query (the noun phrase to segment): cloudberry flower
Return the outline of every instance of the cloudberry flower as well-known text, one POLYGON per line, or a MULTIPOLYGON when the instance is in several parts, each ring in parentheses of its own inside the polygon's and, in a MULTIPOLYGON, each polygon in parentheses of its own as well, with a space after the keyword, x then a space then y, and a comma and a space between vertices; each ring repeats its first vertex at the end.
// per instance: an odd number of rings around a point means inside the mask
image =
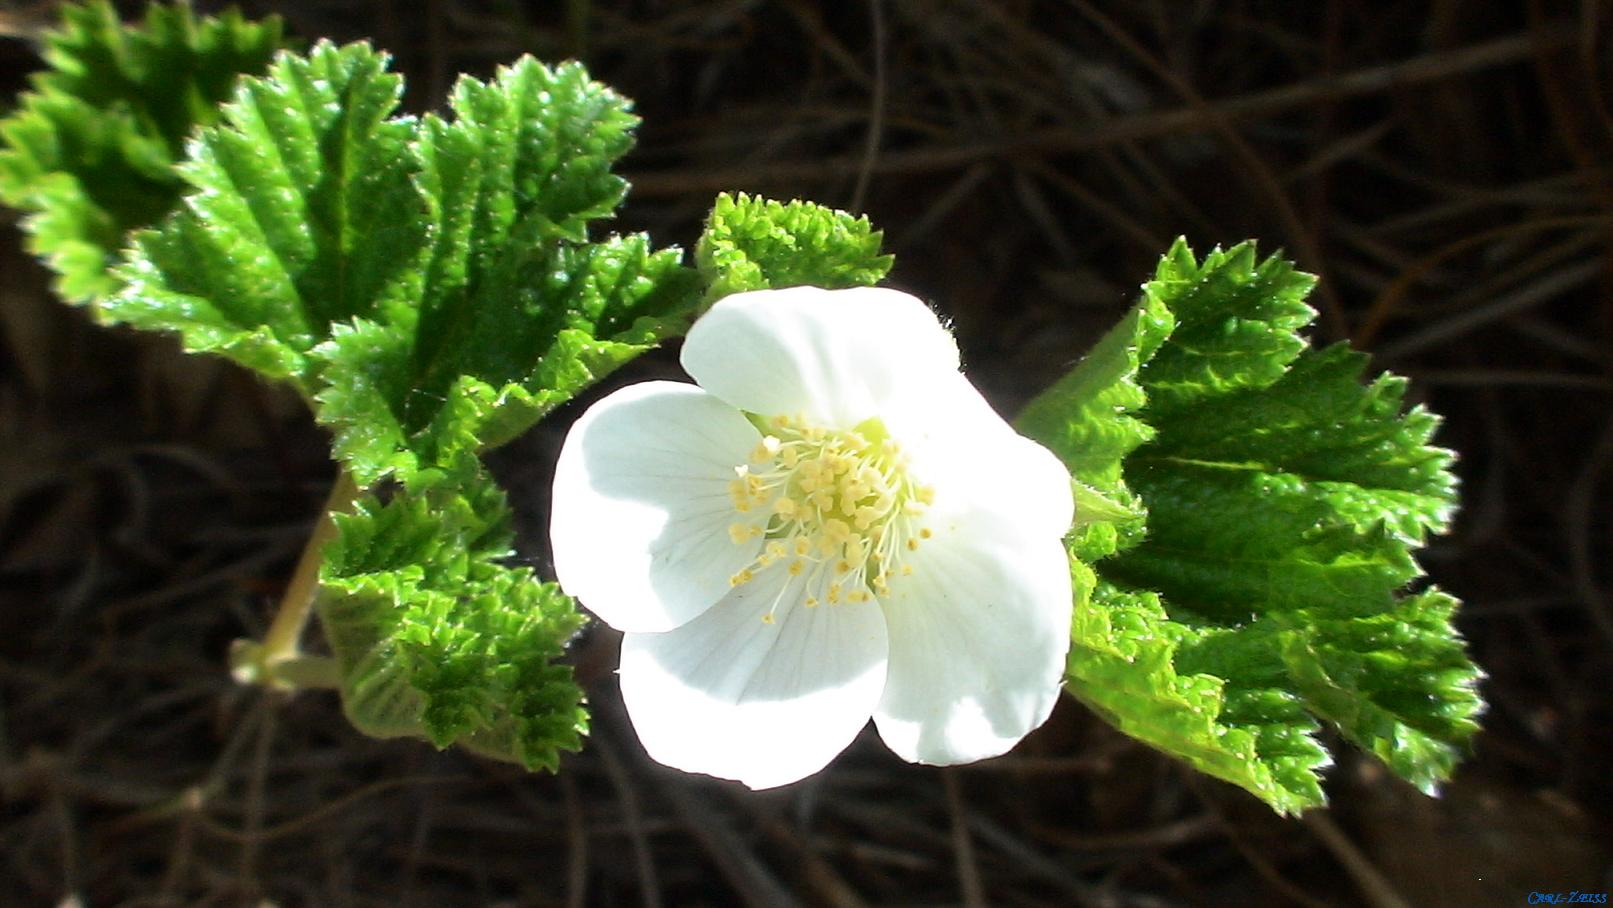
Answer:
POLYGON ((1046 719, 1059 693, 1069 639, 1072 597, 1069 567, 1061 539, 1073 519, 1069 472, 1050 452, 1013 432, 960 373, 957 348, 950 334, 921 301, 895 290, 797 288, 739 293, 717 302, 688 333, 681 363, 699 385, 652 381, 621 389, 595 404, 571 429, 556 470, 551 529, 556 570, 563 588, 608 624, 625 632, 619 675, 625 706, 648 753, 667 765, 769 788, 821 770, 872 718, 887 746, 908 761, 937 764, 970 762, 1003 753, 1046 719))

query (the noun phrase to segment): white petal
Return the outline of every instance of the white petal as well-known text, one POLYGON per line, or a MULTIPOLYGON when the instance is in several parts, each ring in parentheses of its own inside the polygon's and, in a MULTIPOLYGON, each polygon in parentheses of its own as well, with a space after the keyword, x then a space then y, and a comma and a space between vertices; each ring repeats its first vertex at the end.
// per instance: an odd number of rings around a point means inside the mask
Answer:
POLYGON ((1016 433, 962 374, 955 373, 890 404, 884 418, 887 428, 909 450, 914 478, 935 490, 934 514, 960 514, 982 510, 1008 514, 1021 531, 1034 538, 1064 535, 1074 518, 1070 471, 1047 448, 1016 433))
POLYGON ((848 428, 880 412, 884 401, 958 370, 958 356, 955 342, 930 309, 913 296, 886 288, 856 288, 831 291, 809 286, 735 294, 719 301, 691 328, 681 352, 682 365, 702 387, 742 410, 767 416, 802 416, 825 428, 848 428))
POLYGON ((734 544, 727 528, 742 517, 733 508, 728 485, 761 436, 737 410, 692 385, 651 381, 623 388, 594 404, 574 425, 564 444, 556 467, 551 517, 551 538, 556 572, 562 588, 611 626, 626 631, 663 631, 685 623, 714 604, 729 591, 729 578, 758 556, 761 539, 734 544))
POLYGON ((911 575, 894 577, 882 602, 890 636, 890 660, 886 689, 874 716, 881 735, 891 749, 908 761, 943 765, 975 761, 1003 753, 1047 719, 1060 691, 1070 635, 1072 595, 1068 559, 1057 536, 1029 538, 1012 524, 988 514, 975 514, 968 520, 931 526, 934 534, 901 562, 914 568, 911 575))
POLYGON ((874 603, 803 606, 809 584, 776 566, 759 573, 710 610, 681 627, 661 634, 625 634, 619 673, 623 698, 640 740, 654 760, 676 768, 740 781, 757 790, 797 781, 821 769, 856 737, 879 701, 885 678, 887 638, 883 614, 874 603), (777 601, 772 624, 761 620, 777 601))

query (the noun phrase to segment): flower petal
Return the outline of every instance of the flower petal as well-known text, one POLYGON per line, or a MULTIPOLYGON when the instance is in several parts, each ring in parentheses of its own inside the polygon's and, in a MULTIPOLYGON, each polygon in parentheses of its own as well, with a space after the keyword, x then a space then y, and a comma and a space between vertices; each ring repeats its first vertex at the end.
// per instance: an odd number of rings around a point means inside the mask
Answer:
POLYGON ((931 310, 915 297, 888 288, 854 288, 830 291, 812 286, 734 294, 719 301, 690 329, 681 354, 682 365, 701 386, 739 409, 767 416, 801 416, 822 427, 848 428, 880 412, 884 401, 958 370, 956 343, 931 310))
POLYGON ((556 572, 563 589, 612 627, 627 631, 663 631, 685 623, 720 600, 729 591, 729 578, 757 557, 763 543, 759 538, 735 544, 728 529, 740 516, 733 508, 728 486, 761 436, 737 410, 690 384, 649 382, 622 388, 593 405, 574 425, 564 444, 556 467, 551 518, 551 539, 556 572))
POLYGON ((621 693, 639 738, 653 759, 675 768, 736 780, 756 789, 780 786, 803 778, 826 766, 862 730, 880 697, 885 678, 887 638, 883 614, 874 603, 803 606, 811 583, 774 565, 703 614, 675 630, 657 634, 628 634, 624 637, 620 669, 621 693), (772 623, 762 620, 776 602, 772 623))
POLYGON ((934 515, 961 514, 984 510, 1011 514, 1018 529, 1032 538, 1064 535, 1074 519, 1070 472, 1047 448, 1018 434, 990 405, 962 373, 939 378, 925 388, 889 404, 884 420, 891 434, 901 441, 911 458, 913 476, 935 491, 934 515))
POLYGON ((1072 590, 1067 556, 1057 535, 1030 537, 1005 514, 975 513, 932 527, 934 534, 901 562, 914 569, 911 575, 894 577, 882 602, 891 643, 887 685, 874 717, 882 737, 892 750, 909 761, 943 765, 975 761, 1003 753, 1047 719, 1060 691, 1070 637, 1072 590))

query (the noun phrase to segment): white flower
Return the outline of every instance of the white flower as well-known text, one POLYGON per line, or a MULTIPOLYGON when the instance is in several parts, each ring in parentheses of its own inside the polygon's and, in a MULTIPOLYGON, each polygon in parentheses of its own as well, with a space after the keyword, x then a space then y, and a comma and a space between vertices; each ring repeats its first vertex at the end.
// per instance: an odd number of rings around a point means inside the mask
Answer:
POLYGON ((921 301, 894 290, 797 288, 736 294, 717 302, 688 333, 681 362, 699 386, 655 381, 623 388, 595 404, 572 428, 556 468, 551 530, 556 571, 564 589, 625 636, 619 675, 625 705, 647 753, 662 763, 765 789, 816 773, 849 744, 871 716, 888 746, 907 761, 950 765, 1002 754, 1047 718, 1060 691, 1072 608, 1071 574, 1061 539, 1073 519, 1069 473, 1048 450, 1014 433, 960 373, 954 339, 921 301))

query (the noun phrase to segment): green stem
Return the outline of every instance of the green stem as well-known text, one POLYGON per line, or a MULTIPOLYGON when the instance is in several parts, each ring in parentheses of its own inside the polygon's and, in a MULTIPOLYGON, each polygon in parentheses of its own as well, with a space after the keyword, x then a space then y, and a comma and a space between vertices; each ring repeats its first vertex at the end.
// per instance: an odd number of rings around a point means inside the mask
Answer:
POLYGON ((349 474, 342 470, 331 488, 321 519, 307 541, 275 615, 262 641, 237 640, 232 647, 230 657, 233 673, 242 682, 291 689, 308 686, 327 687, 322 669, 311 674, 297 667, 311 659, 300 652, 300 642, 317 598, 319 571, 325 545, 337 533, 333 514, 346 511, 357 497, 358 489, 349 474))

